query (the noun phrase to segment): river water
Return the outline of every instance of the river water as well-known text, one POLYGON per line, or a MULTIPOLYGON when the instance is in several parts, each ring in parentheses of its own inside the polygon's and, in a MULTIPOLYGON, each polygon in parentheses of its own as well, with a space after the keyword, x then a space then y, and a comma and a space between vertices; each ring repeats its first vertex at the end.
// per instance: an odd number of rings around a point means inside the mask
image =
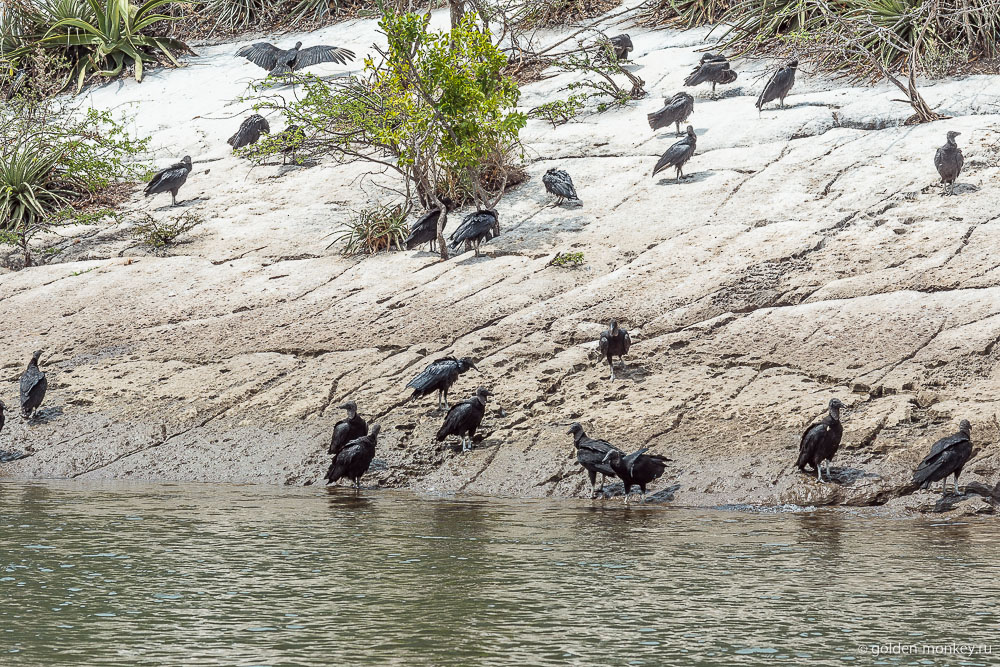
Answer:
POLYGON ((620 501, 522 500, 418 496, 387 491, 246 486, 58 483, 0 483, 0 665, 379 665, 568 664, 714 665, 781 663, 793 665, 1000 664, 1000 526, 988 519, 974 522, 885 519, 825 511, 758 513, 651 506, 624 508, 620 501))

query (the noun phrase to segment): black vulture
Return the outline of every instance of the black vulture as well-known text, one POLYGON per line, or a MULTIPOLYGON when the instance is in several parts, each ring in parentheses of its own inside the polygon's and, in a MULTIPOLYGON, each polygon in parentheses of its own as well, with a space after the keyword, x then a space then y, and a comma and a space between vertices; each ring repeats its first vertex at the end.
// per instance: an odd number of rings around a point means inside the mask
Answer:
POLYGON ((798 60, 792 60, 786 66, 781 68, 774 73, 757 99, 756 106, 760 112, 764 104, 774 100, 779 100, 782 108, 784 108, 784 100, 787 95, 794 84, 798 64, 798 60))
POLYGON ((596 486, 596 479, 597 473, 601 473, 602 477, 601 489, 602 491, 608 477, 616 477, 617 475, 605 459, 606 455, 612 451, 616 451, 623 455, 625 453, 606 441, 591 438, 586 435, 581 423, 573 423, 568 433, 574 435, 574 445, 576 449, 578 463, 587 471, 591 486, 591 498, 596 497, 598 490, 596 486))
POLYGON ((631 339, 629 334, 626 330, 621 328, 616 320, 612 320, 608 329, 602 332, 600 338, 598 346, 598 350, 601 359, 607 359, 611 372, 611 381, 615 381, 615 373, 613 357, 617 356, 624 370, 624 362, 623 358, 629 351, 631 344, 631 339))
POLYGON ((0 399, 0 432, 2 432, 3 427, 5 423, 5 414, 6 406, 4 402, 0 399))
POLYGON ((630 36, 627 34, 622 34, 611 38, 609 40, 616 58, 621 61, 629 60, 629 54, 634 48, 630 36))
POLYGON ((450 435, 454 435, 461 438, 463 452, 472 450, 472 440, 484 417, 486 408, 487 398, 493 394, 484 387, 480 387, 474 396, 453 406, 447 414, 443 424, 436 434, 436 439, 440 442, 450 435))
POLYGON ((192 159, 186 155, 180 162, 156 173, 146 187, 144 193, 146 197, 166 192, 170 192, 172 196, 172 205, 177 206, 176 196, 180 188, 185 183, 192 168, 192 159))
POLYGON ((47 388, 46 373, 39 371, 38 362, 43 350, 36 350, 33 355, 26 369, 22 374, 20 380, 20 398, 22 415, 26 418, 30 418, 37 410, 44 398, 47 388))
POLYGON ((643 448, 625 457, 620 450, 608 451, 603 460, 608 463, 623 483, 626 505, 629 500, 630 490, 633 485, 639 485, 642 501, 644 502, 647 484, 661 476, 665 470, 665 463, 671 460, 659 455, 649 455, 645 454, 648 448, 643 448))
POLYGON ((693 112, 694 102, 694 97, 685 92, 679 92, 672 97, 664 100, 664 106, 657 111, 647 115, 648 122, 651 129, 655 130, 675 124, 677 136, 681 136, 680 123, 686 121, 693 112))
POLYGON ((550 167, 542 178, 543 184, 548 192, 557 196, 557 205, 562 204, 564 200, 569 200, 574 202, 578 205, 582 205, 582 201, 578 197, 570 175, 566 171, 550 167))
POLYGON ((293 49, 283 50, 269 43, 261 42, 241 48, 236 52, 236 56, 243 57, 267 71, 269 76, 277 76, 299 70, 319 63, 332 62, 339 64, 345 64, 356 56, 354 52, 343 48, 324 45, 320 45, 301 49, 302 43, 298 41, 293 49))
POLYGON ((691 158, 695 151, 697 138, 692 126, 688 124, 685 136, 671 146, 667 150, 661 157, 655 166, 653 172, 653 176, 665 169, 672 166, 676 169, 675 181, 683 178, 683 174, 682 170, 685 163, 691 158))
POLYGON ((304 132, 300 126, 292 124, 280 132, 275 137, 280 147, 280 151, 283 156, 283 164, 287 163, 288 155, 292 156, 293 162, 297 162, 296 153, 305 141, 306 137, 304 132))
POLYGON ((953 473, 955 477, 954 493, 959 494, 958 480, 964 466, 972 456, 971 425, 969 421, 961 420, 958 433, 942 438, 936 442, 928 455, 919 465, 913 476, 913 481, 923 488, 928 488, 932 482, 942 480, 942 492, 947 496, 947 477, 953 473))
POLYGON ((241 126, 234 135, 227 140, 227 143, 232 146, 234 151, 243 147, 255 144, 260 138, 261 134, 270 134, 270 127, 266 119, 259 114, 253 114, 242 122, 241 126))
MULTIPOLYGON (((425 213, 411 226, 409 235, 406 240, 406 248, 411 250, 424 243, 429 243, 431 251, 435 250, 437 239, 437 225, 441 210, 437 207, 433 207, 425 213)), ((450 211, 454 204, 450 198, 446 197, 442 197, 441 202, 444 206, 446 211, 450 211)))
POLYGON ((452 357, 446 357, 434 361, 422 372, 409 382, 406 386, 414 389, 410 399, 422 397, 436 391, 438 392, 438 410, 442 410, 442 398, 444 409, 448 409, 447 396, 449 390, 461 374, 471 369, 478 370, 472 360, 466 357, 459 359, 452 357))
POLYGON ((467 250, 470 246, 474 247, 475 255, 479 256, 479 249, 481 244, 499 235, 499 228, 498 213, 492 209, 473 212, 466 216, 461 224, 449 237, 451 249, 455 249, 465 241, 467 250))
POLYGON ((684 81, 684 86, 695 86, 705 82, 712 82, 712 94, 714 95, 717 84, 728 84, 734 82, 737 78, 737 72, 731 69, 729 61, 722 55, 707 53, 702 56, 699 64, 684 81))
POLYGON ((367 472, 374 457, 377 444, 377 437, 380 431, 380 425, 374 424, 367 435, 360 437, 349 442, 336 454, 325 476, 327 483, 335 483, 345 476, 352 481, 353 488, 360 488, 360 478, 367 472))
POLYGON ((944 186, 942 195, 954 195, 954 184, 960 173, 964 164, 964 157, 962 152, 955 141, 955 137, 960 135, 960 132, 948 131, 945 145, 937 149, 934 162, 944 186))
POLYGON ((357 414, 357 404, 352 400, 338 407, 347 411, 348 415, 346 419, 341 420, 336 423, 328 450, 328 454, 338 454, 348 443, 369 434, 366 421, 357 414))
POLYGON ((826 470, 828 481, 830 477, 830 462, 839 448, 843 433, 843 429, 840 419, 840 410, 846 406, 838 399, 834 398, 829 403, 829 413, 819 422, 810 425, 803 434, 800 441, 800 447, 798 459, 796 464, 799 469, 804 471, 807 464, 811 465, 815 468, 819 482, 823 481, 821 466, 824 459, 827 463, 826 470))

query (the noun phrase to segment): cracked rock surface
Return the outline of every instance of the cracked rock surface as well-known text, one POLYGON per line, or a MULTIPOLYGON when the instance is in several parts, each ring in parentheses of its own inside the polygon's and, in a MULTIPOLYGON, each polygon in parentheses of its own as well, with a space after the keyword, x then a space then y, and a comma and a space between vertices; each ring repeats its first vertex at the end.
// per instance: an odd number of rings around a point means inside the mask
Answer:
MULTIPOLYGON (((386 463, 368 481, 425 490, 528 496, 586 496, 590 489, 565 430, 572 421, 627 450, 645 446, 674 460, 650 490, 684 505, 879 505, 908 511, 987 511, 926 490, 900 499, 913 469, 935 440, 969 418, 979 452, 961 479, 992 490, 997 482, 1000 255, 999 78, 979 76, 923 84, 927 103, 954 118, 926 125, 902 126, 910 111, 890 86, 848 87, 801 69, 785 110, 753 107, 770 64, 736 62, 739 79, 710 100, 707 87, 694 91, 698 147, 682 182, 650 174, 657 158, 676 139, 671 131, 650 132, 645 116, 673 94, 707 45, 705 31, 647 32, 629 28, 635 47, 632 70, 646 81, 648 98, 553 129, 533 119, 524 133, 530 181, 511 191, 500 205, 502 232, 477 259, 469 252, 442 263, 425 251, 347 258, 326 247, 339 224, 370 199, 357 185, 359 166, 252 167, 229 153, 225 141, 249 110, 240 97, 257 68, 231 56, 239 44, 207 47, 185 69, 152 71, 141 85, 125 80, 90 91, 89 104, 135 112, 139 130, 151 134, 159 165, 190 153, 196 165, 180 197, 205 222, 164 256, 134 246, 129 231, 141 211, 172 218, 168 198, 132 198, 121 225, 76 229, 53 264, 0 275, 0 316, 6 329, 0 396, 16 404, 17 380, 33 349, 41 348, 51 388, 37 422, 27 425, 9 412, 0 447, 31 455, 0 464, 3 476, 104 478, 301 484, 322 481, 330 432, 342 400, 354 399, 368 422, 383 424, 376 457, 386 463), (474 357, 483 373, 462 375, 450 398, 460 400, 482 383, 495 391, 476 450, 464 455, 433 440, 441 419, 433 398, 413 403, 403 385, 432 360, 446 354, 474 357), (827 485, 794 468, 800 434, 834 395, 846 403, 844 442, 827 485), (630 331, 634 345, 615 383, 592 353, 599 333, 615 317, 630 331), (967 163, 953 197, 941 197, 932 158, 948 130, 957 130, 967 163), (554 207, 540 178, 553 165, 571 173, 584 207, 554 207), (584 252, 586 265, 570 270, 546 265, 556 252, 584 252)), ((327 27, 308 38, 342 45, 364 54, 378 37, 371 21, 327 27)), ((560 74, 523 88, 525 109, 555 98, 572 75, 560 74)), ((317 74, 344 71, 324 64, 317 74)))

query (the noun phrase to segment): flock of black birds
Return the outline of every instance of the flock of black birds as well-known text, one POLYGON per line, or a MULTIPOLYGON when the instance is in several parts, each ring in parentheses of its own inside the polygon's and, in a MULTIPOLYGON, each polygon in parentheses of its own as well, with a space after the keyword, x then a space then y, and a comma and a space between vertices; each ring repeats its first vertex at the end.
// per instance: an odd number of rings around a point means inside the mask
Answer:
MULTIPOLYGON (((462 452, 471 451, 477 431, 481 427, 492 392, 480 386, 472 397, 448 407, 448 392, 461 375, 470 370, 478 370, 470 358, 447 357, 435 360, 405 386, 413 390, 411 400, 437 393, 438 410, 447 412, 435 439, 440 442, 451 436, 460 438, 462 452)), ((647 484, 663 475, 670 459, 647 453, 647 447, 628 454, 606 441, 588 437, 580 423, 573 423, 568 433, 572 435, 578 463, 588 472, 592 498, 605 486, 607 476, 623 481, 626 504, 635 485, 644 501, 647 484), (598 472, 603 476, 600 488, 595 484, 598 472)), ((335 425, 328 452, 333 458, 324 479, 331 484, 347 477, 356 489, 374 459, 380 425, 368 426, 353 401, 340 406, 348 415, 335 425)), ((320 45, 303 49, 300 42, 287 51, 263 42, 241 48, 236 54, 266 70, 271 77, 285 75, 322 62, 348 63, 355 53, 343 48, 320 45)), ((914 473, 913 484, 924 487, 941 480, 945 491, 948 477, 954 475, 957 494, 959 474, 972 455, 970 422, 962 419, 958 433, 938 440, 914 473)), ((838 450, 843 436, 840 412, 845 405, 836 398, 830 401, 828 415, 808 427, 801 437, 797 468, 813 467, 820 482, 824 481, 822 467, 826 462, 826 479, 831 480, 830 463, 838 450)), ((479 254, 480 246, 500 233, 498 212, 492 209, 471 212, 449 237, 451 248, 464 244, 479 254)), ((21 416, 31 420, 44 399, 48 383, 38 364, 42 351, 35 351, 20 381, 21 416)), ((713 96, 717 85, 733 83, 738 76, 724 55, 706 53, 683 84, 689 87, 711 82, 713 96)), ((654 131, 674 125, 677 132, 694 111, 694 96, 681 91, 664 101, 664 107, 648 115, 648 124, 654 131)), ((609 364, 611 382, 616 379, 614 357, 618 357, 622 369, 632 342, 629 333, 613 320, 597 341, 598 356, 609 364)), ((156 174, 145 188, 145 196, 171 192, 173 206, 178 205, 177 195, 192 170, 192 159, 188 156, 156 174)), ((955 141, 958 132, 948 132, 946 144, 937 150, 934 160, 947 194, 952 194, 965 159, 955 141)), ((683 168, 695 152, 698 138, 690 124, 681 138, 665 152, 654 167, 653 175, 673 166, 677 179, 683 179, 683 168)), ((773 74, 755 103, 759 111, 768 103, 777 100, 782 108, 795 79, 798 63, 794 59, 773 74)), ((245 119, 228 142, 234 151, 254 144, 271 131, 267 120, 257 113, 245 119)), ((433 251, 441 209, 430 209, 413 224, 405 244, 409 250, 428 242, 433 251)), ((541 178, 547 191, 557 197, 557 203, 582 204, 568 172, 552 168, 541 178)), ((629 35, 620 35, 609 40, 617 58, 625 61, 634 47, 629 35)), ((302 129, 292 124, 281 133, 283 144, 289 146, 305 138, 302 129)), ((0 431, 5 424, 5 404, 0 400, 0 431)), ((455 204, 445 196, 440 200, 448 212, 455 204)))

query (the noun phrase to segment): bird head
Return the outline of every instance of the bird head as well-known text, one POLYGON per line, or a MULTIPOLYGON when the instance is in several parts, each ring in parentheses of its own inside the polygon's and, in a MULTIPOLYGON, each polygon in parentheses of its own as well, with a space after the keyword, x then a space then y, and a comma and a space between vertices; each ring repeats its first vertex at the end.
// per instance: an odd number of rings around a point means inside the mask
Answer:
POLYGON ((450 197, 446 196, 440 197, 440 202, 444 205, 446 210, 449 211, 453 209, 454 205, 454 201, 450 197))
POLYGON ((686 134, 690 137, 694 138, 696 135, 692 125, 688 125, 686 129, 686 134))
POLYGON ((962 134, 960 132, 954 131, 950 131, 948 132, 947 133, 947 138, 948 142, 953 143, 954 143, 955 137, 959 136, 962 134))
POLYGON ((485 404, 488 397, 493 395, 493 393, 484 387, 480 387, 477 389, 476 396, 485 404))
POLYGON ((610 321, 609 328, 610 329, 612 333, 617 334, 617 333, 619 329, 619 325, 618 320, 614 319, 610 321))
POLYGON ((460 363, 465 370, 471 369, 480 372, 479 370, 471 358, 467 357, 460 358, 460 363))
POLYGON ((373 441, 377 439, 378 434, 380 433, 381 427, 378 423, 370 427, 368 435, 373 441))
POLYGON ((971 434, 971 425, 969 421, 962 419, 959 424, 959 430, 967 435, 971 434))
POLYGON ((583 426, 578 422, 574 422, 570 427, 567 433, 575 436, 579 434, 583 433, 583 426))
POLYGON ((798 59, 794 59, 789 62, 788 61, 787 67, 793 69, 797 68, 798 64, 798 59))
POLYGON ((357 411, 357 404, 353 401, 349 401, 339 406, 340 409, 346 410, 349 414, 353 416, 357 411))
POLYGON ((294 50, 297 50, 301 48, 303 42, 299 41, 295 44, 294 50))
POLYGON ((190 156, 184 156, 181 161, 184 164, 190 169, 192 165, 192 160, 190 156))
POLYGON ((43 353, 43 350, 37 350, 35 351, 34 351, 32 356, 31 361, 37 365, 39 361, 40 357, 43 353))
POLYGON ((832 398, 829 403, 829 407, 832 409, 839 409, 846 408, 846 405, 842 403, 838 398, 832 398))

